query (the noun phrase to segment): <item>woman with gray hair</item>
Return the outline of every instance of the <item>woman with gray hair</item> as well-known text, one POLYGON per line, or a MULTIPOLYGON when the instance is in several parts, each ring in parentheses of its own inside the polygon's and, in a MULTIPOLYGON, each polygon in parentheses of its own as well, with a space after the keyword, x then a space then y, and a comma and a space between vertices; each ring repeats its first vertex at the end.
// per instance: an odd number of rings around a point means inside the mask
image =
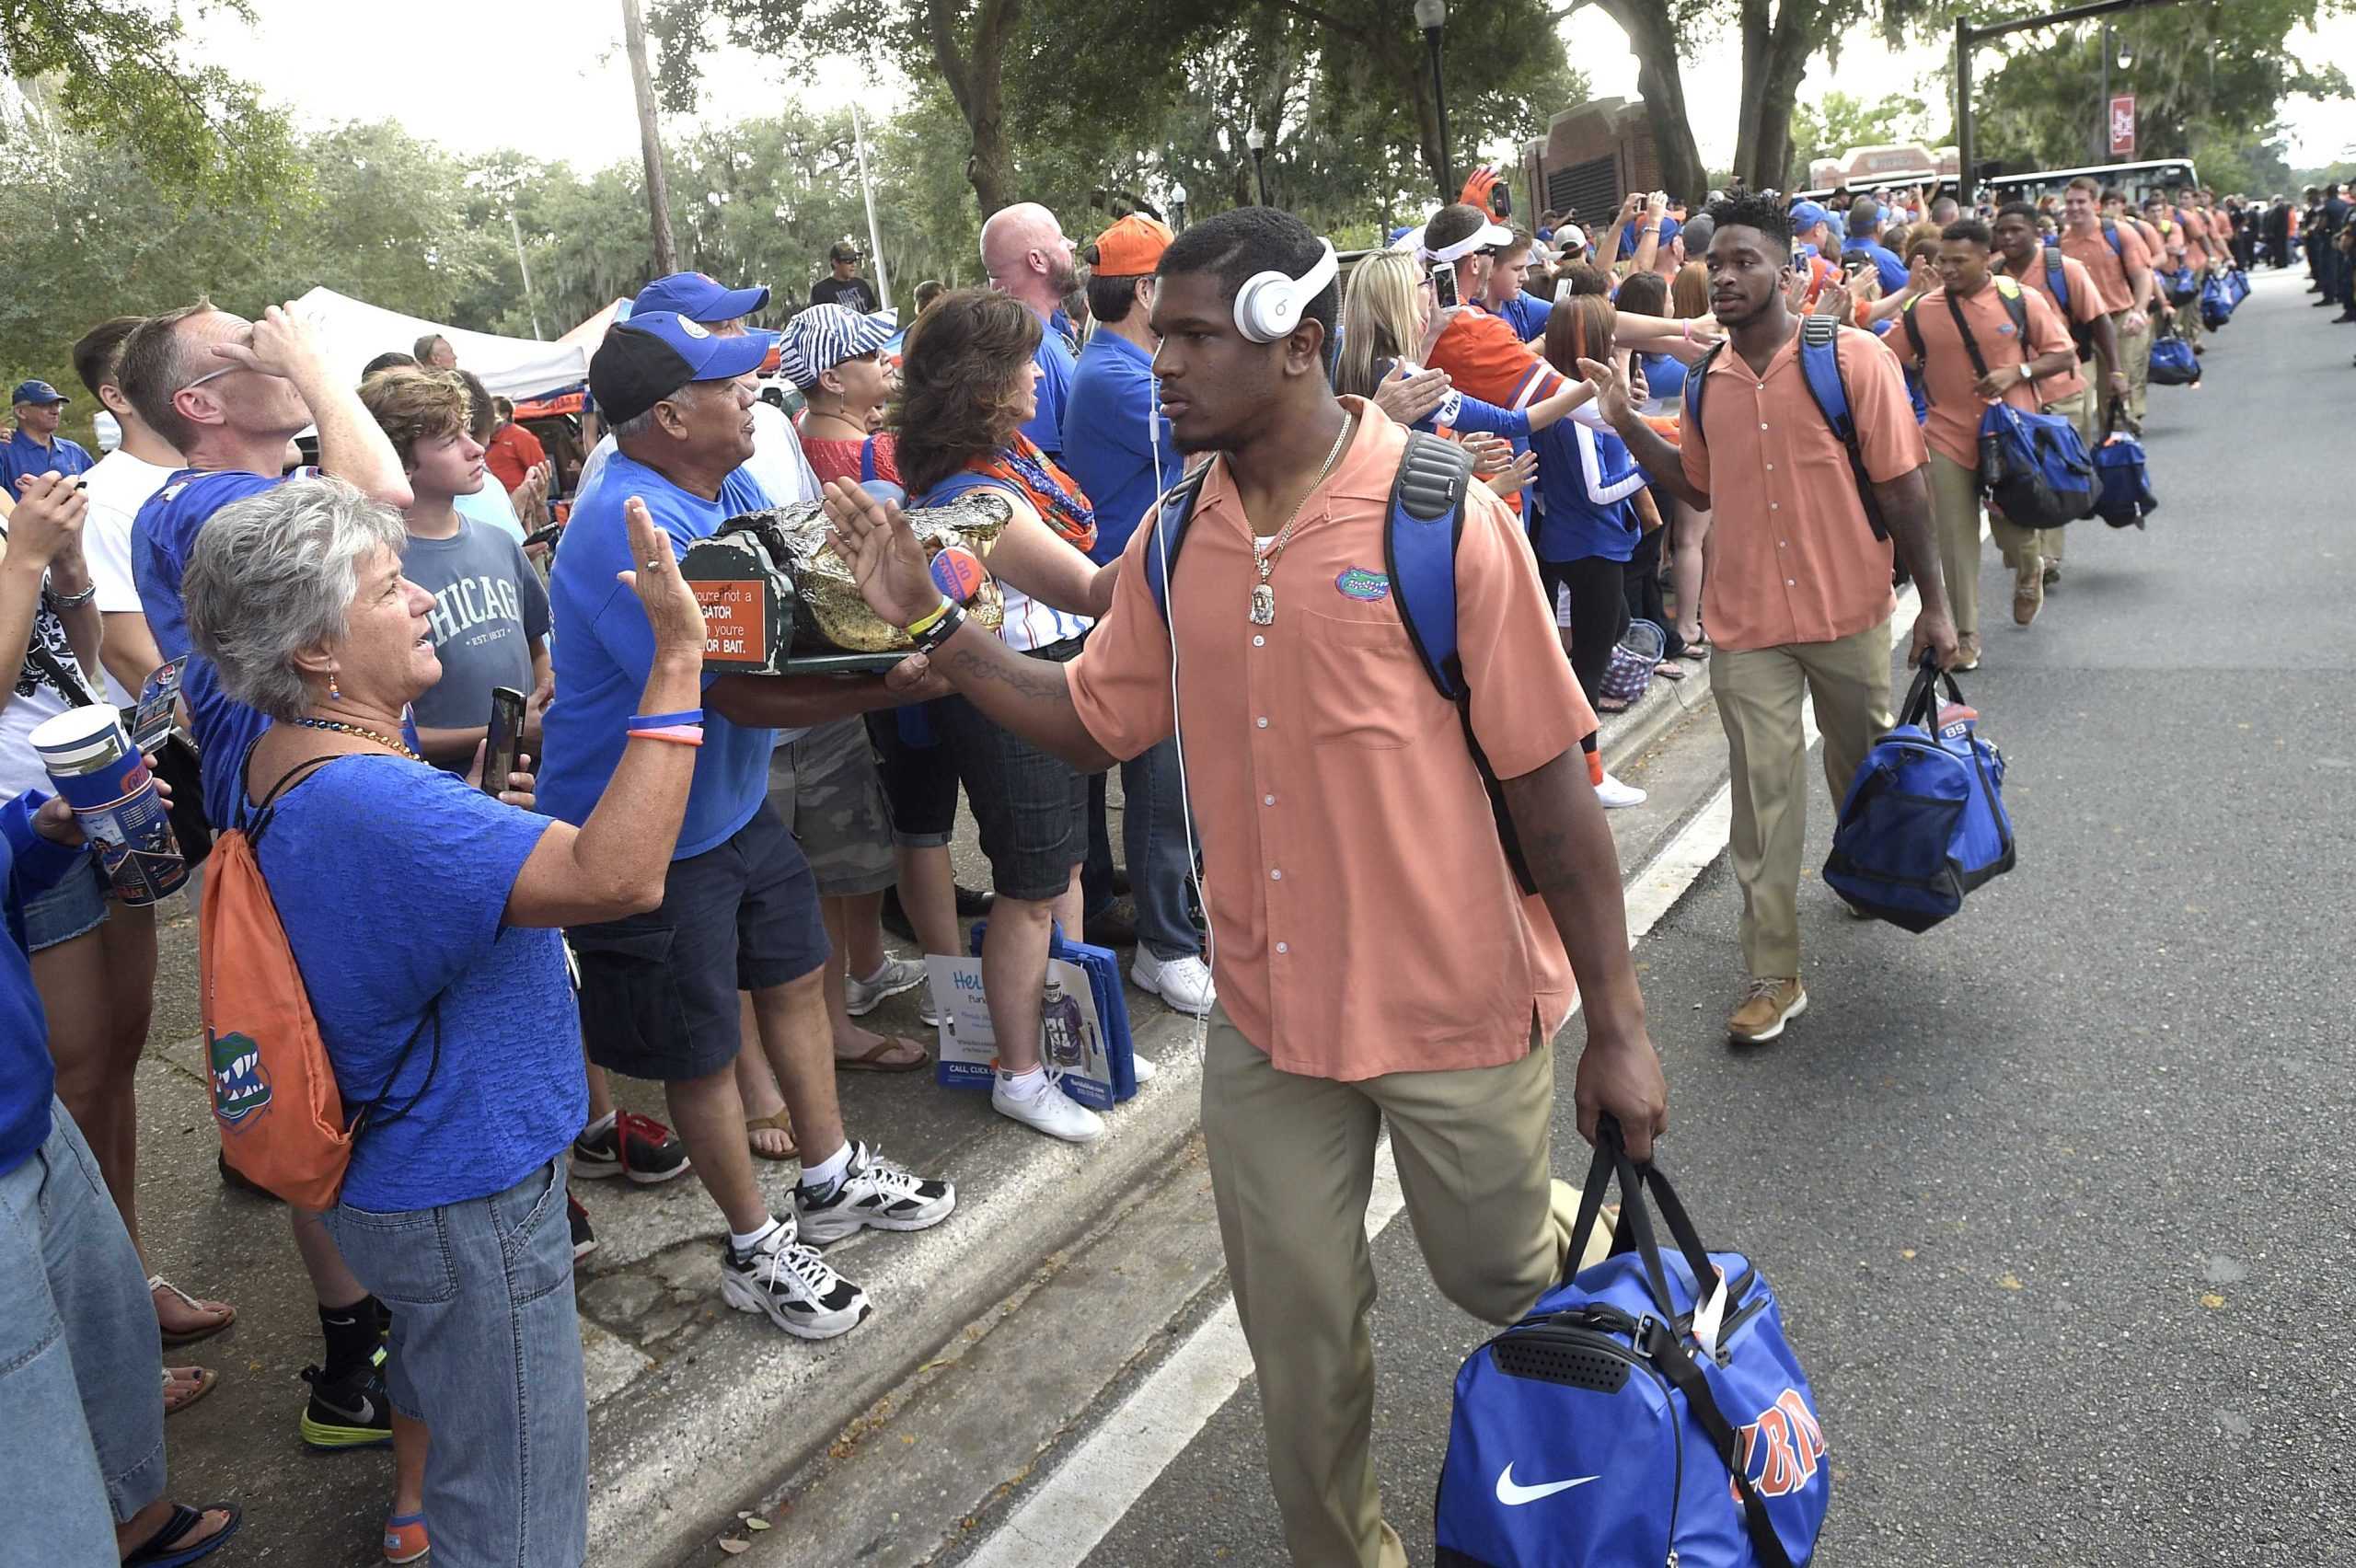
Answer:
POLYGON ((580 1564, 585 1552, 587 1416, 565 1199, 565 1152, 585 1116, 577 1020, 557 928, 641 914, 659 905, 699 744, 703 619, 665 541, 635 499, 627 516, 636 571, 618 573, 644 605, 657 651, 620 762, 597 805, 580 827, 534 813, 527 771, 496 799, 419 758, 401 740, 403 709, 441 674, 426 623, 433 600, 401 576, 402 519, 337 479, 295 479, 219 511, 200 536, 182 583, 192 640, 228 694, 273 721, 242 762, 239 815, 288 938, 349 1117, 365 1116, 329 1228, 357 1277, 393 1309, 387 1385, 398 1415, 433 1428, 420 1514, 398 1514, 387 1529, 422 1541, 426 1516, 445 1561, 580 1564))

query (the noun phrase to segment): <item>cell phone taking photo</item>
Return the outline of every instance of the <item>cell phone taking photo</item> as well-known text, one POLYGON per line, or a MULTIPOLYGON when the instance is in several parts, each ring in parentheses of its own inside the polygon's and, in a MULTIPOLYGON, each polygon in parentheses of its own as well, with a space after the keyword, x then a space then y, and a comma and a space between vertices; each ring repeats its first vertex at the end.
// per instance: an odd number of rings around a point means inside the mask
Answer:
POLYGON ((1443 308, 1456 307, 1460 302, 1454 264, 1439 261, 1430 267, 1429 275, 1438 305, 1443 308))
POLYGON ((510 776, 516 768, 525 720, 525 699, 524 694, 512 688, 493 687, 491 694, 491 705, 480 787, 487 793, 495 797, 505 790, 510 776))

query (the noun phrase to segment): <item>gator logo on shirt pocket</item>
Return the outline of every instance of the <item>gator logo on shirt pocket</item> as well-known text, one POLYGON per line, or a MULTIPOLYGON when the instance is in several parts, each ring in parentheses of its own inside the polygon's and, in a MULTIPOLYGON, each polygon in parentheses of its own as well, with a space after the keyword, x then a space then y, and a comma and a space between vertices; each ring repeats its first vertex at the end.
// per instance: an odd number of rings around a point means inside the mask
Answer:
POLYGON ((1389 596, 1391 587, 1390 581, 1384 574, 1354 567, 1344 570, 1336 579, 1337 589, 1345 597, 1362 602, 1378 602, 1389 596))

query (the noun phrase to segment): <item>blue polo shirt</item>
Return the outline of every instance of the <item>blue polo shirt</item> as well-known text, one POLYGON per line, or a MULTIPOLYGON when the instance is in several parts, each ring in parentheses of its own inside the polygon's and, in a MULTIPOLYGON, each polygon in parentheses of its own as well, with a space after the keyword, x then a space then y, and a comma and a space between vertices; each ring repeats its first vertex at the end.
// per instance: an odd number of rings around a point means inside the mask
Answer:
POLYGON ((0 444, 0 484, 11 503, 19 499, 17 481, 20 478, 54 471, 69 478, 87 471, 95 461, 81 445, 61 435, 52 437, 51 445, 45 447, 29 437, 22 429, 16 429, 5 444, 0 444))
POLYGON ((1883 293, 1886 296, 1902 291, 1910 282, 1911 274, 1903 259, 1875 237, 1851 243, 1847 248, 1853 250, 1865 250, 1872 254, 1883 293))
POLYGON ((1042 373, 1036 390, 1036 411, 1021 429, 1048 456, 1059 459, 1063 445, 1063 425, 1077 359, 1068 338, 1052 323, 1043 324, 1041 341, 1033 357, 1042 373))
MULTIPOLYGON (((203 525, 224 506, 276 487, 283 478, 243 470, 210 471, 180 470, 144 503, 133 522, 132 548, 133 576, 143 609, 162 657, 168 660, 192 653, 181 594, 181 578, 203 525)), ((215 666, 200 655, 191 655, 183 677, 182 695, 191 713, 192 732, 202 755, 202 790, 207 817, 217 829, 234 825, 244 786, 238 773, 249 746, 270 727, 270 719, 223 692, 215 666)), ((315 476, 317 469, 302 469, 300 476, 315 476)))
POLYGON ((1148 352, 1116 333, 1100 329, 1079 354, 1063 418, 1061 467, 1080 484, 1095 509, 1099 532, 1091 557, 1102 565, 1116 559, 1161 491, 1182 476, 1182 460, 1169 422, 1159 415, 1156 381, 1148 352), (1161 467, 1157 469, 1149 421, 1159 426, 1161 467))
POLYGON ((1542 336, 1553 308, 1552 303, 1524 290, 1494 312, 1512 326, 1522 341, 1530 342, 1542 336))
POLYGON ((54 1078, 43 1006, 34 985, 24 943, 22 905, 54 886, 59 878, 83 860, 83 854, 40 837, 31 826, 31 813, 47 797, 38 791, 29 791, 0 806, 0 908, 5 908, 6 934, 0 940, 0 1175, 6 1175, 41 1147, 52 1131, 51 1108, 54 1078))
MULTIPOLYGON (((729 474, 716 501, 697 496, 618 450, 606 463, 597 482, 574 507, 550 576, 553 676, 558 696, 544 717, 545 761, 536 781, 539 809, 575 824, 583 824, 607 786, 626 745, 626 730, 652 671, 655 649, 652 628, 634 591, 618 581, 617 573, 632 568, 624 510, 629 497, 640 496, 679 555, 733 516, 769 508, 770 498, 743 467, 729 474)), ((708 709, 674 859, 684 859, 717 847, 744 827, 766 800, 774 730, 741 727, 708 709)))

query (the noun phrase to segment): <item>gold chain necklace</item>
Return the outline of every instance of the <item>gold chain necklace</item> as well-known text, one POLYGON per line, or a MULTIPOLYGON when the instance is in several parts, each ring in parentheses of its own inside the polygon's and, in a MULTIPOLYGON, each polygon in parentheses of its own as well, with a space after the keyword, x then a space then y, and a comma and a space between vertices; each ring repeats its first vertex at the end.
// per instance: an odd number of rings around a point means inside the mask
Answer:
POLYGON ((400 740, 368 728, 347 722, 304 716, 292 721, 298 726, 317 730, 335 732, 372 741, 410 760, 422 763, 425 759, 400 740))
POLYGON ((1281 529, 1271 540, 1254 542, 1254 560, 1258 580, 1252 591, 1250 618, 1253 624, 1265 627, 1274 625, 1276 604, 1271 576, 1276 563, 1288 543, 1308 501, 1333 470, 1346 445, 1356 422, 1353 415, 1346 414, 1336 441, 1317 475, 1281 529))

